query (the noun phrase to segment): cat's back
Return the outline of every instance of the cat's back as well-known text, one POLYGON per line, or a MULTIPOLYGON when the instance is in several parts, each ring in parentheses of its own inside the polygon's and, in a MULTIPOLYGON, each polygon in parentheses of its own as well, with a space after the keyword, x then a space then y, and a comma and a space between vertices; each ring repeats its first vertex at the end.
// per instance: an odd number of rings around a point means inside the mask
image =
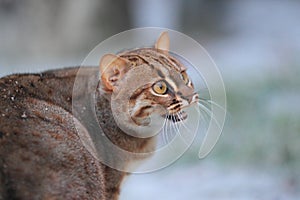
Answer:
MULTIPOLYGON (((85 149, 81 142, 73 125, 74 121, 71 111, 72 107, 72 94, 74 82, 77 74, 78 68, 52 71, 40 74, 24 74, 8 76, 0 79, 0 199, 105 199, 104 187, 105 185, 102 170, 103 166, 96 162, 89 152, 85 149)), ((88 73, 93 72, 94 69, 87 69, 88 73)))

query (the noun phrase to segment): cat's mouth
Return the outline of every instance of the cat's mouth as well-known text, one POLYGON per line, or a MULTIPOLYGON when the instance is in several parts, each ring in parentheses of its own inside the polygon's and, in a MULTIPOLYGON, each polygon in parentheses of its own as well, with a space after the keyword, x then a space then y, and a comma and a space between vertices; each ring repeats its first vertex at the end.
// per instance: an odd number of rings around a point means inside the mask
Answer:
POLYGON ((184 111, 180 111, 175 113, 169 114, 164 115, 165 118, 175 123, 176 122, 185 121, 183 120, 187 119, 187 113, 184 111))

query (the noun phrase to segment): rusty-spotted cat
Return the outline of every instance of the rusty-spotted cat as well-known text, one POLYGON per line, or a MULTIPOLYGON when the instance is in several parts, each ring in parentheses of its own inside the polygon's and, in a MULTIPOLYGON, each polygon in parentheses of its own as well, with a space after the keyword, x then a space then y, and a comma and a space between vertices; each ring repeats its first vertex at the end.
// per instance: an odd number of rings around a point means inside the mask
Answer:
MULTIPOLYGON (((111 105, 111 95, 125 92, 136 83, 126 82, 129 70, 139 67, 147 69, 139 76, 148 78, 149 82, 142 88, 134 92, 129 100, 128 109, 129 116, 125 115, 118 115, 121 121, 130 116, 129 122, 126 126, 127 130, 134 132, 137 127, 142 128, 147 125, 149 116, 155 113, 174 123, 184 120, 188 115, 181 110, 199 101, 193 85, 186 72, 187 68, 179 61, 169 54, 169 36, 165 31, 158 39, 154 47, 150 48, 143 48, 122 52, 116 55, 106 54, 101 59, 99 67, 86 67, 81 75, 82 85, 76 97, 72 93, 75 79, 77 78, 78 67, 48 71, 37 74, 19 74, 7 76, 0 79, 0 199, 84 199, 117 200, 119 196, 121 182, 127 173, 116 170, 105 165, 97 160, 81 139, 73 121, 86 132, 93 131, 81 124, 81 119, 77 119, 72 112, 72 102, 74 98, 84 98, 81 92, 89 90, 88 86, 90 81, 96 81, 98 86, 95 95, 97 107, 97 116, 106 136, 115 144, 126 151, 140 153, 152 151, 155 147, 156 142, 152 137, 144 138, 138 138, 124 132, 118 125, 113 116, 111 105)), ((125 166, 137 160, 132 158, 123 160, 125 166)), ((101 153, 105 156, 108 152, 103 147, 101 153)))

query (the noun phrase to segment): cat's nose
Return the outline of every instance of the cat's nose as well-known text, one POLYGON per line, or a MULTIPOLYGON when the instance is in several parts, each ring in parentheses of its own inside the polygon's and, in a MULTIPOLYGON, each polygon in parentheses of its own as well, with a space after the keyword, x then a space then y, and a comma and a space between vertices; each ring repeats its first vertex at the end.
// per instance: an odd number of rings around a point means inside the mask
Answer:
POLYGON ((186 97, 189 97, 187 99, 189 104, 191 104, 195 103, 199 100, 199 96, 198 93, 195 93, 186 97))
POLYGON ((193 94, 191 99, 189 103, 192 104, 190 103, 194 103, 198 101, 199 100, 199 96, 198 93, 194 93, 196 94, 193 94))

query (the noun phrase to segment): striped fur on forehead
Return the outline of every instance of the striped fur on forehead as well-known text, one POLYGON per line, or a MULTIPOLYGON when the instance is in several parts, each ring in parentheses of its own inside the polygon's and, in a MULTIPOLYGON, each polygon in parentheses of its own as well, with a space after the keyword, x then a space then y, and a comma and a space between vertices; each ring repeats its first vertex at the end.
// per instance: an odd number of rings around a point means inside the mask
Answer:
POLYGON ((185 71, 186 69, 182 64, 173 57, 164 53, 163 51, 151 48, 141 48, 143 49, 139 49, 127 52, 124 52, 121 54, 119 56, 128 60, 132 62, 132 67, 137 66, 142 64, 146 64, 153 68, 157 68, 161 69, 162 67, 167 68, 167 70, 173 69, 179 72, 185 71))
POLYGON ((180 90, 178 86, 180 85, 181 77, 180 78, 180 73, 186 70, 186 67, 181 64, 177 59, 170 55, 158 49, 148 48, 140 48, 142 49, 138 49, 121 53, 119 56, 126 59, 130 62, 130 67, 134 67, 143 65, 147 65, 156 71, 157 75, 161 77, 163 79, 167 81, 168 87, 172 91, 176 93, 180 90))

